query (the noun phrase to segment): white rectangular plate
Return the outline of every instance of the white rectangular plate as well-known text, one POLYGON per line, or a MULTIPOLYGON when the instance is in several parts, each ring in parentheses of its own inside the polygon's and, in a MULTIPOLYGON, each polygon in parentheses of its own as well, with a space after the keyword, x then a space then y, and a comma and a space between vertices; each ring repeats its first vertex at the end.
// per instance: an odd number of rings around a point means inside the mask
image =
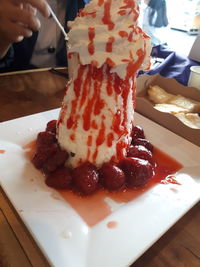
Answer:
POLYGON ((91 228, 87 225, 61 196, 58 192, 46 186, 40 172, 36 170, 25 156, 25 152, 22 147, 37 137, 37 133, 44 130, 47 122, 53 119, 57 119, 59 110, 50 111, 6 122, 0 124, 0 150, 5 150, 4 154, 0 153, 0 184, 51 265, 62 267, 100 267, 104 266, 115 267, 122 267, 127 266, 133 262, 142 254, 200 199, 200 148, 138 114, 135 115, 136 123, 144 128, 147 138, 157 147, 180 162, 185 167, 176 174, 176 179, 182 185, 172 184, 165 185, 159 184, 154 186, 129 203, 120 206, 109 216, 91 228), (107 228, 108 221, 118 221, 117 227, 112 229, 107 228))

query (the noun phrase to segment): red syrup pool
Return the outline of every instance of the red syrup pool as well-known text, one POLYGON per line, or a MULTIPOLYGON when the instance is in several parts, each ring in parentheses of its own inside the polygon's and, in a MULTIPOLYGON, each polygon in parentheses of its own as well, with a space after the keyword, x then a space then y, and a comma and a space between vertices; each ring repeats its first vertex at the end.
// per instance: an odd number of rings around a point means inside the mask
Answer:
POLYGON ((155 161, 157 164, 154 177, 150 180, 146 186, 141 188, 135 189, 126 188, 125 190, 116 192, 109 192, 106 190, 101 190, 97 191, 94 195, 88 196, 79 196, 71 191, 63 190, 57 190, 67 202, 71 205, 87 224, 91 227, 98 223, 112 213, 110 206, 105 202, 105 198, 110 198, 118 203, 126 203, 131 201, 149 189, 156 184, 160 183, 164 184, 165 179, 168 181, 165 183, 175 183, 175 178, 172 180, 168 180, 168 176, 174 174, 183 167, 181 164, 171 157, 156 148, 154 148, 153 156, 155 161))
POLYGON ((107 227, 111 229, 113 229, 117 227, 118 226, 118 222, 114 221, 110 221, 107 223, 107 227))
MULTIPOLYGON (((61 195, 71 206, 87 224, 90 227, 94 226, 105 218, 112 213, 111 208, 105 200, 107 198, 111 199, 118 203, 126 203, 131 201, 145 192, 153 186, 160 183, 163 184, 168 184, 170 183, 175 184, 179 184, 173 175, 183 167, 180 163, 165 153, 154 147, 153 158, 157 164, 154 177, 148 182, 146 186, 139 188, 135 189, 127 188, 125 190, 116 192, 110 192, 104 189, 100 189, 92 195, 85 196, 81 196, 77 194, 70 190, 57 190, 61 195)), ((23 147, 26 151, 26 156, 30 159, 34 152, 35 148, 35 140, 23 147)))

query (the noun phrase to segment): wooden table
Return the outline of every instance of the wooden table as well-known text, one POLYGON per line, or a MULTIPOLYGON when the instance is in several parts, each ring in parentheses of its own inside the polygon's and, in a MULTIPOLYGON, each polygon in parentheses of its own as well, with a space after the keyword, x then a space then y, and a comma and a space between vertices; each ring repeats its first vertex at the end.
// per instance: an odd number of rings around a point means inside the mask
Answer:
POLYGON ((67 79, 67 74, 66 69, 56 69, 58 70, 51 69, 43 70, 37 71, 24 72, 19 72, 15 74, 0 75, 0 122, 6 121, 12 119, 37 113, 60 107, 67 79), (66 77, 62 76, 65 75, 66 77))
MULTIPOLYGON (((18 73, 10 75, 0 75, 0 122, 35 113, 44 111, 55 108, 60 107, 64 91, 67 78, 60 75, 51 70, 44 70, 25 73, 18 73)), ((147 251, 130 267, 200 267, 200 201, 166 233, 147 251)), ((13 209, 9 201, 0 188, 0 267, 27 267, 31 266, 38 267, 49 266, 49 265, 25 227, 23 223, 13 209)), ((66 74, 66 68, 58 71, 66 74)), ((113 266, 101 266, 104 267, 115 267, 113 266)))

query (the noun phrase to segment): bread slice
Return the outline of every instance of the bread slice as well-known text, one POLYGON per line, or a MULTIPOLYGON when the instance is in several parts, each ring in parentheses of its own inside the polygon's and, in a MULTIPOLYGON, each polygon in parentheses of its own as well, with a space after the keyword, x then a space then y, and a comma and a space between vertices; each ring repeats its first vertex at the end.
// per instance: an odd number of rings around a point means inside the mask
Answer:
POLYGON ((168 93, 162 88, 157 85, 153 85, 155 86, 150 86, 147 92, 148 92, 149 99, 152 101, 157 104, 169 103, 170 99, 174 97, 174 95, 168 93))
POLYGON ((196 113, 178 113, 174 115, 183 123, 189 127, 195 129, 200 129, 200 116, 196 113))
POLYGON ((153 85, 155 86, 149 86, 148 93, 149 99, 155 103, 156 104, 163 104, 166 106, 157 106, 156 108, 161 111, 172 113, 184 112, 185 114, 186 112, 193 113, 200 113, 200 102, 185 97, 181 95, 176 95, 168 93, 162 88, 157 85, 153 85), (179 106, 180 110, 178 108, 179 106), (173 106, 168 106, 171 105, 173 106))
POLYGON ((154 108, 162 112, 170 113, 171 114, 176 114, 181 112, 183 113, 187 113, 188 111, 187 109, 171 104, 155 104, 154 108))
POLYGON ((188 112, 196 113, 200 113, 200 102, 195 101, 189 98, 183 97, 185 96, 178 95, 176 96, 172 97, 174 98, 169 99, 167 103, 172 104, 185 109, 189 111, 188 112))

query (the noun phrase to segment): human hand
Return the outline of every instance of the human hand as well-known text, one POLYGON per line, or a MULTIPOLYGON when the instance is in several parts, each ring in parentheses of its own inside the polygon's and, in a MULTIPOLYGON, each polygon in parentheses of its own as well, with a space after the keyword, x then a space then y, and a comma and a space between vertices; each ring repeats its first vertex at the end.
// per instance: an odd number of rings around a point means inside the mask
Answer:
POLYGON ((32 31, 37 31, 40 27, 40 20, 36 17, 37 9, 44 17, 49 17, 50 11, 46 0, 0 0, 0 59, 4 56, 12 43, 18 42, 22 41, 25 37, 29 37, 32 35, 32 31))

